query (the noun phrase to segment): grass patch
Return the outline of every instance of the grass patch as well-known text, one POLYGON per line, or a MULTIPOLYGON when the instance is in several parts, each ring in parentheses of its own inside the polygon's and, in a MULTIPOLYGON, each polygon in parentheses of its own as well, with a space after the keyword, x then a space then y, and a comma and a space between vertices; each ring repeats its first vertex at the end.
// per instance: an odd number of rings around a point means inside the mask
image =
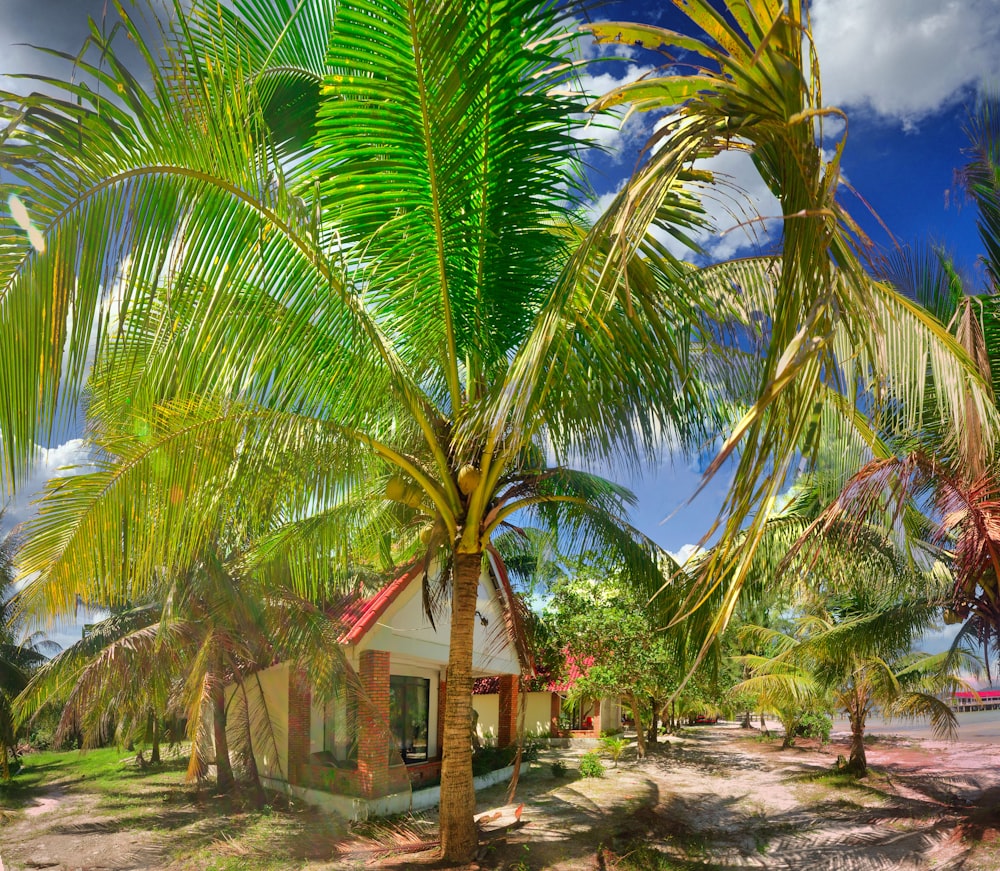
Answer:
POLYGON ((45 751, 23 755, 21 770, 8 782, 0 781, 0 809, 19 809, 31 803, 34 797, 45 790, 86 782, 88 788, 104 792, 117 791, 122 778, 126 773, 126 764, 134 758, 134 754, 121 751, 116 748, 103 748, 87 751, 45 751))

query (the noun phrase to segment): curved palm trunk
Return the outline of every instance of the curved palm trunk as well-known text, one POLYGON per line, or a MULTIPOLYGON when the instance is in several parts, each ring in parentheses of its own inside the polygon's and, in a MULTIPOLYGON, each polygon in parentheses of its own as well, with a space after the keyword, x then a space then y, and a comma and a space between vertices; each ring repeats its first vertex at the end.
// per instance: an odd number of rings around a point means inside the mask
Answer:
POLYGON ((235 781, 231 764, 226 731, 226 715, 225 692, 220 673, 212 676, 211 699, 213 710, 213 727, 217 773, 217 784, 220 792, 231 792, 235 786, 235 781))
POLYGON ((440 819, 441 849, 443 858, 452 862, 467 862, 471 860, 478 845, 478 833, 474 819, 475 801, 472 767, 472 659, 474 627, 482 553, 455 553, 449 659, 447 670, 442 752, 440 819))

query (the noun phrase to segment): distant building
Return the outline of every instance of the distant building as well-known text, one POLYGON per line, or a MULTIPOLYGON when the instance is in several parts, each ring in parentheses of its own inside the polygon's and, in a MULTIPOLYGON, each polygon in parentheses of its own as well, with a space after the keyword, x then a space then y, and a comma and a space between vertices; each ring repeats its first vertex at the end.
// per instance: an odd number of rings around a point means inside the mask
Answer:
POLYGON ((980 690, 976 692, 964 691, 954 692, 949 701, 952 707, 959 711, 988 710, 1000 709, 1000 690, 980 690))

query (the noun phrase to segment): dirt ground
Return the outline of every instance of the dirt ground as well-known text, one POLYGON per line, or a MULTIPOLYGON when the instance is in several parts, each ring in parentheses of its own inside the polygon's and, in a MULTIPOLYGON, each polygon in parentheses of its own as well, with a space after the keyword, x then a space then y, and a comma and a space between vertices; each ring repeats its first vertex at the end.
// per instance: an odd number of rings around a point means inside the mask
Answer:
MULTIPOLYGON (((586 869, 806 869, 810 871, 912 869, 1000 870, 1000 748, 990 745, 879 739, 869 749, 870 777, 857 783, 830 772, 847 745, 836 740, 822 748, 809 744, 783 750, 730 726, 689 729, 682 738, 659 744, 643 763, 627 755, 616 770, 609 767, 604 778, 580 778, 577 765, 583 750, 549 750, 523 773, 514 802, 508 803, 502 785, 478 794, 483 841, 475 868, 526 871, 586 869), (566 762, 566 773, 558 777, 550 764, 558 758, 566 762)), ((37 795, 27 808, 0 817, 0 851, 6 870, 95 871, 99 869, 175 871, 257 869, 428 868, 436 864, 429 853, 418 850, 420 839, 433 836, 434 814, 368 831, 374 841, 348 837, 340 824, 307 809, 274 813, 274 825, 255 838, 241 837, 240 815, 218 814, 167 785, 116 808, 77 783, 37 795), (392 840, 391 850, 375 848, 392 840)))

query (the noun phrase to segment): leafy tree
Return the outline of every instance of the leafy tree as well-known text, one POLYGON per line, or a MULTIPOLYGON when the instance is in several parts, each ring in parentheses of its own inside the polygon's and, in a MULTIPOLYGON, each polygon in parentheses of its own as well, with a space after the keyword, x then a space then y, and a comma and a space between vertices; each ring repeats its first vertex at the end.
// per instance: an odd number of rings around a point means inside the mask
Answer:
POLYGON ((658 614, 627 580, 627 574, 611 561, 584 557, 569 571, 569 577, 555 584, 544 612, 545 622, 552 627, 552 644, 566 657, 590 663, 571 689, 571 697, 621 697, 631 709, 636 728, 639 757, 646 756, 647 727, 654 726, 664 702, 679 686, 685 666, 683 636, 680 632, 662 633, 658 614))

